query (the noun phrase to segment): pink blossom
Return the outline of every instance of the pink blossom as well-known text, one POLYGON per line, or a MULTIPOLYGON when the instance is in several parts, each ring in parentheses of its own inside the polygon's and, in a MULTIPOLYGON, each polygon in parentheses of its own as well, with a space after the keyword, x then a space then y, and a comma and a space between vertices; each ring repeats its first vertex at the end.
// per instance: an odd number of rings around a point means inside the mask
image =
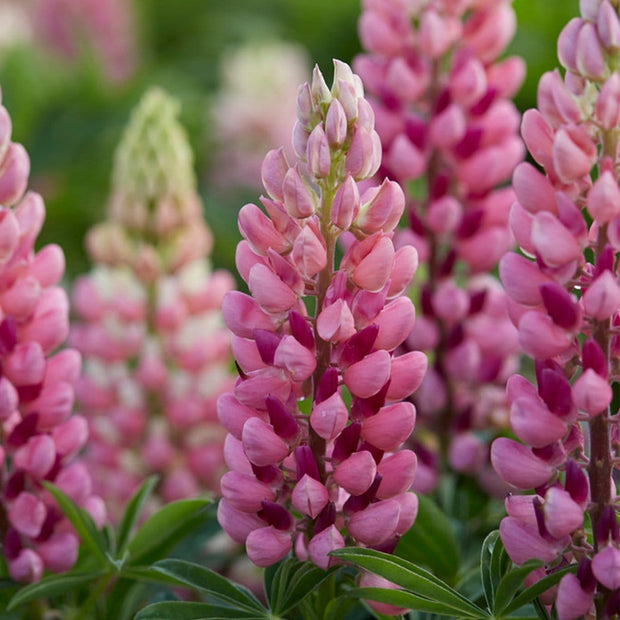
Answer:
POLYGON ((394 350, 405 340, 416 318, 411 300, 401 297, 417 268, 417 253, 410 248, 395 250, 392 236, 404 209, 404 197, 397 183, 367 186, 362 195, 356 183, 373 175, 380 164, 380 148, 372 110, 363 97, 361 82, 348 66, 335 60, 334 84, 329 88, 317 67, 311 83, 300 87, 298 98, 298 120, 292 136, 296 159, 289 164, 280 151, 269 152, 263 165, 263 181, 271 200, 262 199, 266 214, 255 207, 245 207, 238 221, 244 238, 237 251, 237 262, 252 296, 229 292, 224 301, 223 317, 235 335, 234 350, 242 370, 233 392, 220 397, 217 413, 232 436, 226 445, 227 461, 233 470, 222 477, 221 526, 237 540, 244 540, 249 558, 259 566, 269 566, 291 551, 325 569, 332 565, 327 553, 345 545, 345 533, 361 544, 396 540, 413 524, 418 504, 405 496, 415 474, 416 458, 411 451, 397 452, 413 430, 416 411, 411 403, 401 401, 419 386, 427 363, 422 353, 395 357, 394 350), (349 233, 343 258, 338 266, 334 248, 338 237, 349 233), (236 526, 233 510, 249 515, 236 526), (353 399, 345 405, 345 393, 353 399))

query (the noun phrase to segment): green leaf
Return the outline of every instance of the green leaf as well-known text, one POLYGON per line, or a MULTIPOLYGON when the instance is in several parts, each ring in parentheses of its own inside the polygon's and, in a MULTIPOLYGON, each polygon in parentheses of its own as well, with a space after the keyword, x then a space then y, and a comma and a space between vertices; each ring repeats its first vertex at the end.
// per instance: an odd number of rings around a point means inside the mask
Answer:
POLYGON ((495 604, 493 608, 494 615, 499 616, 504 615, 504 611, 508 606, 514 597, 516 593, 522 586, 527 575, 535 569, 543 565, 543 562, 539 560, 530 560, 517 568, 515 568, 506 574, 499 583, 495 595, 495 604))
POLYGON ((419 505, 417 516, 414 524, 406 534, 402 536, 395 550, 394 554, 416 564, 426 566, 443 579, 451 583, 455 580, 459 567, 459 551, 450 521, 431 499, 422 495, 418 495, 419 505))
POLYGON ((486 612, 430 572, 399 557, 364 548, 352 547, 333 551, 330 555, 346 560, 388 580, 414 594, 427 598, 431 602, 439 601, 447 607, 451 607, 453 615, 456 610, 460 615, 477 618, 489 616, 486 612))
POLYGON ((487 605, 490 610, 494 609, 495 586, 492 563, 493 552, 499 537, 499 531, 495 530, 486 537, 483 543, 481 551, 480 570, 484 595, 487 605))
POLYGON ((453 607, 440 601, 433 601, 416 595, 406 591, 380 588, 360 588, 350 592, 350 596, 389 604, 408 609, 440 615, 452 617, 452 618, 461 616, 469 618, 488 618, 481 609, 480 614, 471 614, 464 612, 460 612, 453 607))
POLYGON ((60 593, 64 593, 87 583, 96 581, 108 573, 104 571, 97 571, 86 573, 69 573, 58 575, 51 575, 42 579, 38 582, 26 586, 19 590, 11 600, 8 606, 8 610, 12 610, 25 603, 42 598, 50 597, 60 593))
POLYGON ((194 499, 179 500, 166 505, 149 517, 146 521, 138 530, 127 546, 129 557, 128 561, 129 565, 142 564, 150 564, 160 559, 183 538, 206 520, 206 508, 209 504, 210 500, 198 498, 194 499))
POLYGON ((295 558, 289 557, 279 563, 273 577, 271 588, 271 596, 268 600, 269 605, 272 610, 279 607, 281 598, 284 596, 289 572, 296 562, 295 558))
POLYGON ((282 561, 272 565, 265 568, 263 578, 263 586, 266 599, 271 606, 271 602, 273 594, 273 589, 275 576, 282 562, 282 561))
POLYGON ((324 620, 341 620, 344 616, 358 605, 354 598, 347 595, 343 595, 333 599, 327 604, 324 620))
POLYGON ((89 548, 98 561, 98 565, 102 567, 110 566, 111 562, 108 552, 107 540, 102 531, 98 529, 89 513, 76 505, 64 492, 52 484, 46 481, 42 481, 43 486, 47 489, 54 498, 64 514, 71 523, 81 540, 82 544, 89 548))
POLYGON ((244 609, 255 614, 259 612, 264 613, 264 608, 256 597, 244 587, 234 583, 209 568, 182 560, 174 559, 169 559, 156 563, 152 568, 157 571, 174 578, 186 586, 208 594, 218 599, 223 603, 244 609))
POLYGON ((133 496, 129 502, 125 511, 118 529, 118 535, 116 549, 117 556, 121 558, 126 548, 132 531, 140 515, 145 503, 152 493, 155 486, 158 480, 158 476, 150 476, 145 481, 133 496))
POLYGON ((282 593, 279 598, 278 603, 272 607, 273 614, 283 616, 305 599, 308 595, 316 589, 327 579, 332 576, 336 569, 328 571, 321 569, 309 562, 302 563, 296 560, 292 560, 297 564, 291 566, 288 572, 287 579, 282 581, 284 588, 282 593))
POLYGON ((209 603, 202 603, 178 601, 171 601, 152 604, 140 611, 134 618, 134 620, 217 620, 225 618, 242 619, 263 620, 269 616, 264 612, 260 615, 255 612, 251 613, 241 609, 209 603))
POLYGON ((558 583, 563 576, 568 573, 575 573, 577 569, 578 564, 575 563, 554 571, 517 595, 503 611, 505 616, 519 609, 539 596, 551 587, 558 583))

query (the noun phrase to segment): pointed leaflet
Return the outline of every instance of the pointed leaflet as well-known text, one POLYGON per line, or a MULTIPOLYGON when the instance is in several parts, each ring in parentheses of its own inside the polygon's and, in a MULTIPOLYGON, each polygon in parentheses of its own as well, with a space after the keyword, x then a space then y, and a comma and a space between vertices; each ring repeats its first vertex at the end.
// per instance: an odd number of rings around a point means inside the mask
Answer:
POLYGON ((269 617, 265 611, 261 614, 248 612, 235 608, 215 604, 178 601, 168 602, 156 603, 147 607, 142 610, 135 616, 135 620, 170 620, 173 618, 176 620, 218 620, 224 618, 256 620, 261 620, 269 617))
POLYGON ((424 597, 431 602, 439 601, 454 611, 459 611, 459 615, 478 618, 489 617, 486 612, 431 573, 399 557, 364 548, 346 548, 333 551, 330 555, 346 560, 388 580, 418 596, 424 597))
POLYGON ((122 556, 128 543, 131 532, 138 520, 145 503, 150 496, 158 480, 158 476, 151 476, 143 483, 130 500, 124 513, 118 531, 118 535, 116 551, 118 557, 122 556))

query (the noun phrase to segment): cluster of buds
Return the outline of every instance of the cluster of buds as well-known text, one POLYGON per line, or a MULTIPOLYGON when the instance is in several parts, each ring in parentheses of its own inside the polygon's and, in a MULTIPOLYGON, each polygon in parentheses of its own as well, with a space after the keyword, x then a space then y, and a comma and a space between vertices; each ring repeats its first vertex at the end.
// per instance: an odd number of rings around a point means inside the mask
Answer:
MULTIPOLYGON (((533 557, 545 561, 548 570, 568 562, 578 563, 578 572, 563 577, 556 592, 548 592, 548 603, 554 599, 559 620, 588 616, 594 608, 599 617, 612 617, 620 607, 620 542, 613 471, 617 467, 620 438, 618 414, 612 415, 613 388, 619 377, 620 286, 617 261, 620 250, 620 190, 617 177, 620 128, 620 76, 616 70, 620 45, 620 22, 617 1, 581 1, 582 17, 571 20, 559 36, 558 53, 566 72, 563 80, 558 71, 546 73, 539 82, 538 109, 525 112, 521 131, 532 156, 545 173, 526 162, 517 166, 513 182, 517 200, 510 213, 511 227, 523 254, 507 253, 500 262, 500 276, 510 298, 510 314, 518 330, 521 347, 535 360, 537 387, 517 374, 508 381, 511 428, 522 443, 506 438, 496 440, 492 447, 493 466, 505 481, 520 489, 534 489, 536 494, 507 498, 508 517, 501 522, 500 533, 510 557, 519 564, 533 557)), ((529 578, 538 579, 546 572, 542 568, 529 578)))
POLYGON ((77 559, 79 540, 52 497, 40 483, 49 480, 85 509, 101 524, 105 518, 105 507, 101 499, 93 495, 90 477, 84 465, 74 458, 89 437, 86 421, 81 416, 71 415, 74 399, 74 385, 80 370, 80 354, 71 348, 54 353, 69 333, 68 299, 58 284, 64 273, 64 255, 57 245, 47 245, 35 253, 34 244, 45 217, 45 208, 40 195, 26 191, 29 172, 29 158, 22 146, 11 141, 11 122, 5 107, 0 107, 0 276, 0 359, 2 371, 0 381, 0 540, 11 577, 18 581, 37 581, 46 569, 57 573, 70 569, 77 559))
POLYGON ((221 299, 235 285, 231 274, 221 271, 211 272, 207 257, 211 247, 211 235, 204 221, 192 167, 192 156, 186 136, 177 120, 177 103, 159 89, 149 91, 135 110, 117 152, 107 221, 95 227, 88 236, 89 251, 96 265, 90 274, 77 279, 73 291, 74 309, 79 319, 72 328, 71 341, 85 356, 84 372, 77 385, 78 400, 88 415, 91 433, 87 456, 98 492, 107 500, 113 520, 146 475, 160 473, 159 498, 165 502, 217 490, 223 469, 223 431, 217 420, 215 399, 234 384, 230 370, 230 338, 221 319, 221 299))
POLYGON ((391 237, 406 205, 399 185, 389 180, 361 191, 357 183, 374 175, 381 162, 381 146, 374 125, 374 113, 364 97, 361 81, 346 64, 337 61, 331 90, 316 67, 311 84, 302 85, 297 98, 298 119, 292 135, 297 161, 290 166, 281 148, 267 153, 261 173, 268 196, 260 198, 266 214, 253 203, 242 207, 238 220, 243 238, 236 251, 236 266, 252 293, 230 292, 224 299, 222 314, 233 334, 233 351, 241 374, 232 392, 218 399, 218 417, 229 432, 224 451, 230 471, 222 479, 218 517, 222 526, 234 540, 245 543, 248 556, 257 566, 270 566, 292 551, 326 569, 330 563, 329 552, 350 543, 389 550, 416 519, 418 498, 410 491, 417 463, 415 452, 400 448, 413 430, 416 412, 413 403, 404 400, 419 386, 426 368, 426 355, 414 351, 396 358, 393 351, 405 341, 415 322, 415 309, 410 299, 403 295, 417 267, 417 251, 409 245, 395 250, 391 237), (336 243, 342 237, 345 253, 336 265, 336 243))
POLYGON ((265 152, 284 144, 287 157, 295 157, 290 144, 290 131, 296 119, 295 98, 299 84, 308 79, 309 63, 305 50, 299 45, 274 40, 269 42, 248 44, 225 53, 220 62, 220 86, 210 109, 216 147, 212 156, 211 184, 222 189, 231 189, 239 186, 256 189, 261 187, 261 167, 265 152))
POLYGON ((135 32, 134 19, 130 0, 33 0, 29 7, 34 28, 41 36, 42 41, 53 51, 70 60, 76 60, 80 54, 89 53, 96 59, 106 79, 112 83, 121 83, 127 81, 134 72, 136 63, 135 32))
POLYGON ((425 265, 418 279, 421 314, 406 347, 433 352, 433 362, 415 399, 422 425, 431 433, 426 447, 416 446, 421 466, 415 489, 427 492, 437 483, 437 446, 444 465, 456 471, 475 475, 489 490, 498 484, 488 460, 490 438, 507 425, 508 411, 504 394, 506 379, 516 370, 518 347, 516 333, 507 315, 505 297, 498 280, 484 273, 494 269, 503 253, 513 245, 507 219, 514 195, 510 187, 496 188, 508 180, 524 152, 518 134, 519 114, 510 100, 522 82, 524 67, 519 57, 496 61, 515 31, 515 18, 510 0, 429 0, 425 2, 366 0, 359 24, 360 39, 368 53, 357 57, 354 65, 370 94, 384 153, 380 176, 396 179, 406 192, 409 228, 398 243, 411 243, 418 251, 421 264, 425 265))

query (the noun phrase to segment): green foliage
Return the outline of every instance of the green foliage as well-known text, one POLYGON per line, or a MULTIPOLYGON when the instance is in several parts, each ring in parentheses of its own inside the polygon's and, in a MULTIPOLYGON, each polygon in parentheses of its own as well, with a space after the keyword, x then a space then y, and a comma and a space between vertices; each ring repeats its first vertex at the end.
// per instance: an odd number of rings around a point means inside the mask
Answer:
POLYGON ((62 604, 68 606, 65 618, 122 618, 136 610, 128 608, 128 602, 134 598, 136 607, 145 603, 141 596, 133 596, 132 590, 139 591, 144 583, 164 585, 171 587, 186 585, 182 579, 153 568, 150 564, 166 556, 179 541, 188 536, 205 520, 214 517, 208 512, 209 500, 203 499, 182 500, 168 504, 138 525, 141 512, 156 483, 156 476, 146 480, 129 502, 117 533, 98 529, 89 514, 78 506, 65 494, 51 484, 44 483, 81 539, 80 558, 72 570, 60 575, 49 575, 37 582, 21 588, 11 597, 7 610, 25 611, 24 617, 30 617, 27 605, 62 596, 62 604), (68 602, 66 593, 72 593, 72 599, 68 602))

